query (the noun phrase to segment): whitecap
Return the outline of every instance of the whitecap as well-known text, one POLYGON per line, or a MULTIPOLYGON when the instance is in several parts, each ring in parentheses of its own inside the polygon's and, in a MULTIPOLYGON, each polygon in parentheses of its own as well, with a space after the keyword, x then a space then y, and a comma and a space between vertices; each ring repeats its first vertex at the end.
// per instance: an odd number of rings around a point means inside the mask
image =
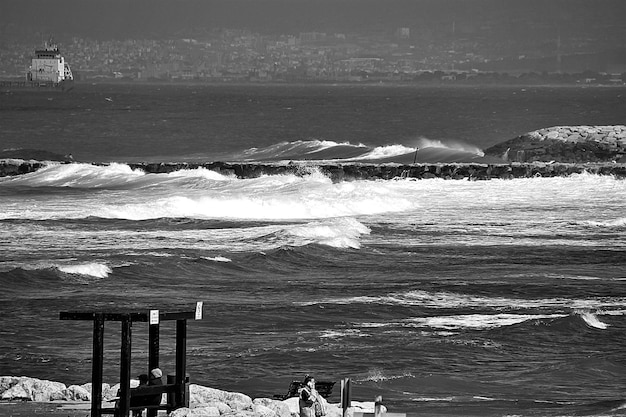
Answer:
POLYGON ((592 227, 600 228, 617 229, 626 228, 626 217, 622 217, 614 219, 601 221, 593 220, 595 221, 586 221, 582 223, 592 227))
POLYGON ((62 266, 58 266, 58 269, 62 272, 70 274, 83 275, 92 276, 98 278, 104 278, 108 276, 113 271, 110 267, 106 265, 97 263, 88 263, 84 264, 70 265, 62 266))
POLYGON ((288 227, 285 231, 289 235, 297 237, 303 240, 302 244, 314 243, 339 248, 349 248, 358 249, 361 245, 358 238, 362 235, 371 233, 369 228, 353 218, 339 218, 323 221, 313 222, 301 225, 288 227))
POLYGON ((218 256, 214 257, 204 257, 202 258, 210 261, 221 262, 232 262, 232 260, 228 258, 221 256, 218 256))
POLYGON ((415 152, 417 148, 408 147, 403 145, 399 145, 389 145, 377 147, 373 149, 369 152, 357 158, 352 159, 357 160, 383 159, 407 154, 415 152))
POLYGON ((602 330, 607 329, 608 326, 609 325, 599 320, 599 318, 594 314, 590 312, 586 311, 580 311, 582 312, 578 312, 578 313, 582 318, 588 326, 598 329, 602 330))
POLYGON ((357 329, 345 329, 343 330, 326 330, 321 332, 320 338, 328 338, 335 339, 345 337, 370 337, 370 335, 362 332, 357 329))
POLYGON ((403 321, 411 326, 437 328, 450 330, 467 328, 474 329, 488 329, 513 325, 517 324, 530 320, 557 318, 568 317, 564 314, 547 314, 543 315, 533 314, 515 314, 504 313, 500 314, 475 314, 412 318, 403 321))

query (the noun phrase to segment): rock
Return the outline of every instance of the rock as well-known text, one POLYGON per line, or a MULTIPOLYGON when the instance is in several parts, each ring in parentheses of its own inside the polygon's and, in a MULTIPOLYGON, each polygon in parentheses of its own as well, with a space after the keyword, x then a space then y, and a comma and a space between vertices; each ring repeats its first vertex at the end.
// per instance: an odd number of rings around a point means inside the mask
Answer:
MULTIPOLYGON (((101 391, 103 400, 105 400, 109 401, 116 397, 117 397, 117 391, 119 388, 119 384, 116 385, 117 389, 114 390, 108 383, 104 383, 103 382, 101 391)), ((85 389, 89 394, 91 396, 92 389, 92 385, 91 383, 87 383, 80 386, 85 389)))
POLYGON ((72 385, 56 394, 51 397, 52 402, 57 400, 62 401, 91 401, 91 394, 88 390, 81 386, 76 385, 72 385))
POLYGON ((252 399, 247 395, 239 393, 234 393, 201 386, 194 384, 190 384, 189 388, 190 396, 190 405, 198 404, 219 403, 227 404, 232 410, 244 410, 252 408, 252 399))
POLYGON ((267 398, 258 398, 253 400, 253 410, 256 412, 260 412, 263 410, 255 407, 262 407, 272 412, 272 416, 283 417, 291 417, 292 412, 288 404, 283 401, 279 401, 267 398))
POLYGON ((42 401, 50 401, 55 397, 63 396, 62 392, 67 387, 62 383, 26 377, 8 377, 13 379, 5 379, 6 377, 1 377, 0 385, 3 389, 1 394, 0 399, 5 400, 19 400, 42 401))
POLYGON ((192 409, 188 408, 180 408, 173 411, 170 415, 170 417, 216 417, 220 416, 220 412, 217 408, 209 406, 201 407, 192 409))
POLYGON ((591 162, 598 163, 611 163, 621 160, 626 154, 626 126, 619 125, 617 126, 559 126, 532 131, 505 142, 500 143, 485 150, 485 155, 493 156, 506 155, 508 160, 514 162, 521 162, 552 161, 564 163, 587 163, 591 162))

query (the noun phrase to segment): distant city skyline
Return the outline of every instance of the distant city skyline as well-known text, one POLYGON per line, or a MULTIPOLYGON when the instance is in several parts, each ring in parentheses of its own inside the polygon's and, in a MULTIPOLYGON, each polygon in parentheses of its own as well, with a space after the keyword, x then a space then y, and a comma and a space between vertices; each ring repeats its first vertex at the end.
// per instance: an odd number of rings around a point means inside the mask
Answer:
POLYGON ((183 0, 29 0, 5 0, 0 3, 0 33, 3 37, 39 31, 60 36, 79 36, 100 39, 146 38, 155 39, 192 35, 201 31, 222 28, 246 29, 265 34, 295 34, 308 31, 337 32, 373 32, 390 33, 403 26, 411 29, 411 37, 416 40, 425 34, 449 39, 483 34, 513 41, 526 37, 554 39, 558 36, 587 36, 597 42, 615 43, 620 38, 622 47, 626 47, 626 1, 621 0, 183 0))
POLYGON ((60 44, 76 69, 99 76, 162 77, 275 79, 279 78, 336 79, 343 77, 361 77, 410 78, 422 71, 449 70, 520 73, 527 72, 582 72, 586 70, 617 74, 626 72, 626 0, 153 0, 6 0, 0 3, 0 73, 7 75, 21 73, 29 52, 51 37, 60 44))

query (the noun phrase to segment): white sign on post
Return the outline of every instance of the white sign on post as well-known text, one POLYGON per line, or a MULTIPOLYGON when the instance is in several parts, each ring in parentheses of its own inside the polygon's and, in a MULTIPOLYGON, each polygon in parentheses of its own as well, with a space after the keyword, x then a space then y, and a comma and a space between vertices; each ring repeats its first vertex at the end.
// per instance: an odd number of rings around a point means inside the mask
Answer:
POLYGON ((150 314, 149 323, 150 325, 159 324, 159 310, 150 310, 150 314))
POLYGON ((200 301, 196 303, 195 318, 195 320, 201 320, 203 315, 203 311, 202 310, 203 306, 203 302, 201 301, 200 301))

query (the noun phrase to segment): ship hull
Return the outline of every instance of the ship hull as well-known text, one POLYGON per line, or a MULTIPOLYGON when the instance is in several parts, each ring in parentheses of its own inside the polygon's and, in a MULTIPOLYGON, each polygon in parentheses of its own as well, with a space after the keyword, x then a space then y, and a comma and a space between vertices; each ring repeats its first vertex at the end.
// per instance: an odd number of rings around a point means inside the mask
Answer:
POLYGON ((37 81, 15 80, 0 80, 0 90, 5 91, 22 90, 26 89, 31 90, 54 91, 66 92, 71 91, 74 87, 74 80, 62 80, 58 82, 46 81, 37 81))

